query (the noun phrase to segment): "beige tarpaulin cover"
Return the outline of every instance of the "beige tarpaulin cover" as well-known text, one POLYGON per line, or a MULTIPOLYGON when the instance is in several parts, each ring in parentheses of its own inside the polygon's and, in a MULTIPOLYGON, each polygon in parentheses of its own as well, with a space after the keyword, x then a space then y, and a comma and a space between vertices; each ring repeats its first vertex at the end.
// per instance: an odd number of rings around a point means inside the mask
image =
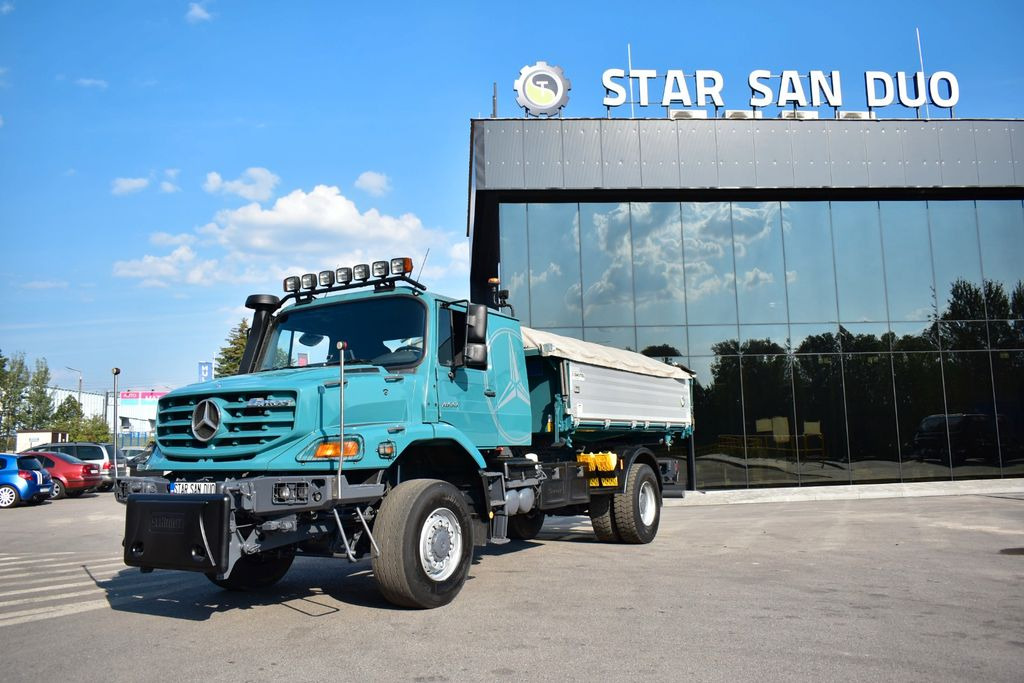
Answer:
POLYGON ((681 367, 673 366, 635 352, 618 349, 534 329, 521 327, 524 350, 536 349, 544 356, 553 356, 598 366, 624 370, 635 373, 653 376, 683 379, 694 377, 692 373, 681 367))

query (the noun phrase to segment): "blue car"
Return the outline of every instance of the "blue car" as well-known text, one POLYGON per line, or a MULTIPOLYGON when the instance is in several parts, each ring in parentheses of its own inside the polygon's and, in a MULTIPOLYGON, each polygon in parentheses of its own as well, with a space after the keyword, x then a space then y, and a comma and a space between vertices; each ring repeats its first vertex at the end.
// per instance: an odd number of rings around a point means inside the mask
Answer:
POLYGON ((52 480, 50 475, 35 458, 6 453, 0 453, 0 508, 8 508, 13 507, 22 501, 30 503, 40 502, 50 497, 52 486, 52 480))

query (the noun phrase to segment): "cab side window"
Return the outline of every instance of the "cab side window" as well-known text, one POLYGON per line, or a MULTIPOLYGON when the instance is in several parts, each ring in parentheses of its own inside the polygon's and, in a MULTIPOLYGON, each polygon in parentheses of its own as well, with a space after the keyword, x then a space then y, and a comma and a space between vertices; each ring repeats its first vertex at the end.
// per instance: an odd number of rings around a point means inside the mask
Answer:
POLYGON ((451 367, 461 364, 465 344, 466 312, 441 307, 437 318, 438 332, 438 361, 440 365, 451 367))

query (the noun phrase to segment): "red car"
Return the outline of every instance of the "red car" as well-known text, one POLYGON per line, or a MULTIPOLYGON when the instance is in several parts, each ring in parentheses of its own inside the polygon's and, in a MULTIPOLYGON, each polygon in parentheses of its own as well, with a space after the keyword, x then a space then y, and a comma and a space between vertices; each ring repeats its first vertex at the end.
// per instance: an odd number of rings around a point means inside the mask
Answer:
POLYGON ((36 458, 50 474, 53 482, 51 494, 51 498, 58 499, 68 496, 75 497, 98 488, 103 483, 99 468, 95 463, 85 462, 71 455, 55 452, 27 452, 22 455, 36 458))

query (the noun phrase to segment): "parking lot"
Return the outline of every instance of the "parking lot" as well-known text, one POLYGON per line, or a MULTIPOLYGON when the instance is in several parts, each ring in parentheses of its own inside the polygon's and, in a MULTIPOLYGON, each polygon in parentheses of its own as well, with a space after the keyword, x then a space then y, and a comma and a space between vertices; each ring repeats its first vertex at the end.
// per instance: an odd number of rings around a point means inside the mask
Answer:
POLYGON ((539 539, 479 550, 470 580, 453 605, 434 611, 395 610, 378 595, 368 565, 301 557, 283 582, 261 594, 226 594, 200 575, 158 571, 144 576, 119 561, 123 510, 108 493, 0 512, 0 641, 3 645, 4 680, 165 680, 385 679, 430 681, 503 679, 568 680, 715 680, 782 679, 1021 680, 1024 653, 1024 496, 973 496, 664 508, 660 536, 649 546, 599 545, 584 518, 550 519, 539 539))

